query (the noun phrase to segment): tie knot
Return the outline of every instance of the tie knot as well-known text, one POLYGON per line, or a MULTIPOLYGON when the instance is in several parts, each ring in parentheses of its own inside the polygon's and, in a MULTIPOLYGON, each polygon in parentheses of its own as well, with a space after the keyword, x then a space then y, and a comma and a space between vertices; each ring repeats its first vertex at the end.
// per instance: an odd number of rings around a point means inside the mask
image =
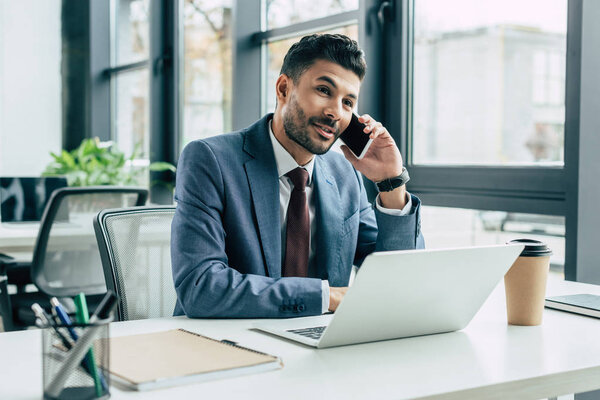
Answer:
POLYGON ((291 180, 294 185, 294 188, 299 190, 304 191, 305 188, 308 181, 308 173, 305 169, 301 167, 297 167, 286 174, 291 180))

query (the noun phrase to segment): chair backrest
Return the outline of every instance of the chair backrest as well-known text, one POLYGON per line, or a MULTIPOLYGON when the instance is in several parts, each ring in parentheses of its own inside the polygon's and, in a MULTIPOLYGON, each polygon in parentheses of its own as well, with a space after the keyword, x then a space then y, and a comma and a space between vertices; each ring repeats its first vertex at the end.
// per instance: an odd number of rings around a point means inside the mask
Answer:
POLYGON ((106 286, 100 257, 93 227, 93 219, 100 210, 107 208, 124 207, 145 204, 148 194, 147 189, 132 187, 99 186, 97 187, 72 187, 55 190, 51 196, 43 215, 34 251, 31 269, 32 280, 40 290, 50 296, 62 297, 73 296, 81 292, 87 295, 106 293, 106 286))
POLYGON ((175 206, 146 206, 101 211, 94 220, 94 226, 103 265, 107 288, 118 294, 117 318, 121 321, 159 317, 172 315, 177 298, 172 277, 170 252, 171 224, 175 211, 175 206))

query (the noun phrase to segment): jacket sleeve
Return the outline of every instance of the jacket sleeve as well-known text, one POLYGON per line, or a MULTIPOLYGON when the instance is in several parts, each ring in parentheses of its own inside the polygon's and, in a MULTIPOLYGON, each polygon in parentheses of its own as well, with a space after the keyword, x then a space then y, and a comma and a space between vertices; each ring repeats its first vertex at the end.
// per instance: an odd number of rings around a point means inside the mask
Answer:
POLYGON ((379 211, 375 205, 371 205, 368 201, 362 179, 358 179, 361 186, 361 198, 359 232, 354 264, 360 266, 367 255, 374 251, 384 251, 418 249, 425 248, 424 238, 421 232, 421 218, 420 220, 421 204, 419 198, 411 194, 412 208, 408 214, 401 216, 390 215, 379 211))
MULTIPOLYGON (((176 314, 184 313, 189 317, 252 318, 266 317, 271 318, 316 315, 322 312, 321 280, 306 278, 272 278, 256 274, 244 274, 229 266, 225 246, 226 233, 223 224, 223 215, 226 206, 225 189, 221 168, 211 148, 203 141, 195 141, 186 146, 178 163, 175 198, 177 207, 172 224, 171 250, 173 277, 178 299, 176 314)), ((251 270, 265 269, 262 265, 251 270)), ((241 245, 238 251, 245 251, 241 245)))

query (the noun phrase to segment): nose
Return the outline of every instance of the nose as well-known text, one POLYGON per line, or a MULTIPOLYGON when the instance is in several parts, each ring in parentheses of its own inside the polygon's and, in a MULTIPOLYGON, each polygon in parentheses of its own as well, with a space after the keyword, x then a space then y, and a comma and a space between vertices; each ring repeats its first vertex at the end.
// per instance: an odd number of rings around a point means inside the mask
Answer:
POLYGON ((340 102, 336 101, 331 101, 324 110, 324 114, 329 118, 337 122, 340 118, 342 114, 343 108, 341 101, 340 102))

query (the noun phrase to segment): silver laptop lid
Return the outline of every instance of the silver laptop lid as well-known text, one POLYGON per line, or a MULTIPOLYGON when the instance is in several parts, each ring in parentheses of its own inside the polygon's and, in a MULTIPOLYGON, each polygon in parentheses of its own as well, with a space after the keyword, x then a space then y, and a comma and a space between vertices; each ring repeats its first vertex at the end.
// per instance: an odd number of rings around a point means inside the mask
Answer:
POLYGON ((319 342, 318 348, 453 331, 465 328, 522 251, 523 245, 496 245, 479 247, 431 250, 417 250, 374 253, 367 257, 359 271, 352 287, 347 293, 319 342))

